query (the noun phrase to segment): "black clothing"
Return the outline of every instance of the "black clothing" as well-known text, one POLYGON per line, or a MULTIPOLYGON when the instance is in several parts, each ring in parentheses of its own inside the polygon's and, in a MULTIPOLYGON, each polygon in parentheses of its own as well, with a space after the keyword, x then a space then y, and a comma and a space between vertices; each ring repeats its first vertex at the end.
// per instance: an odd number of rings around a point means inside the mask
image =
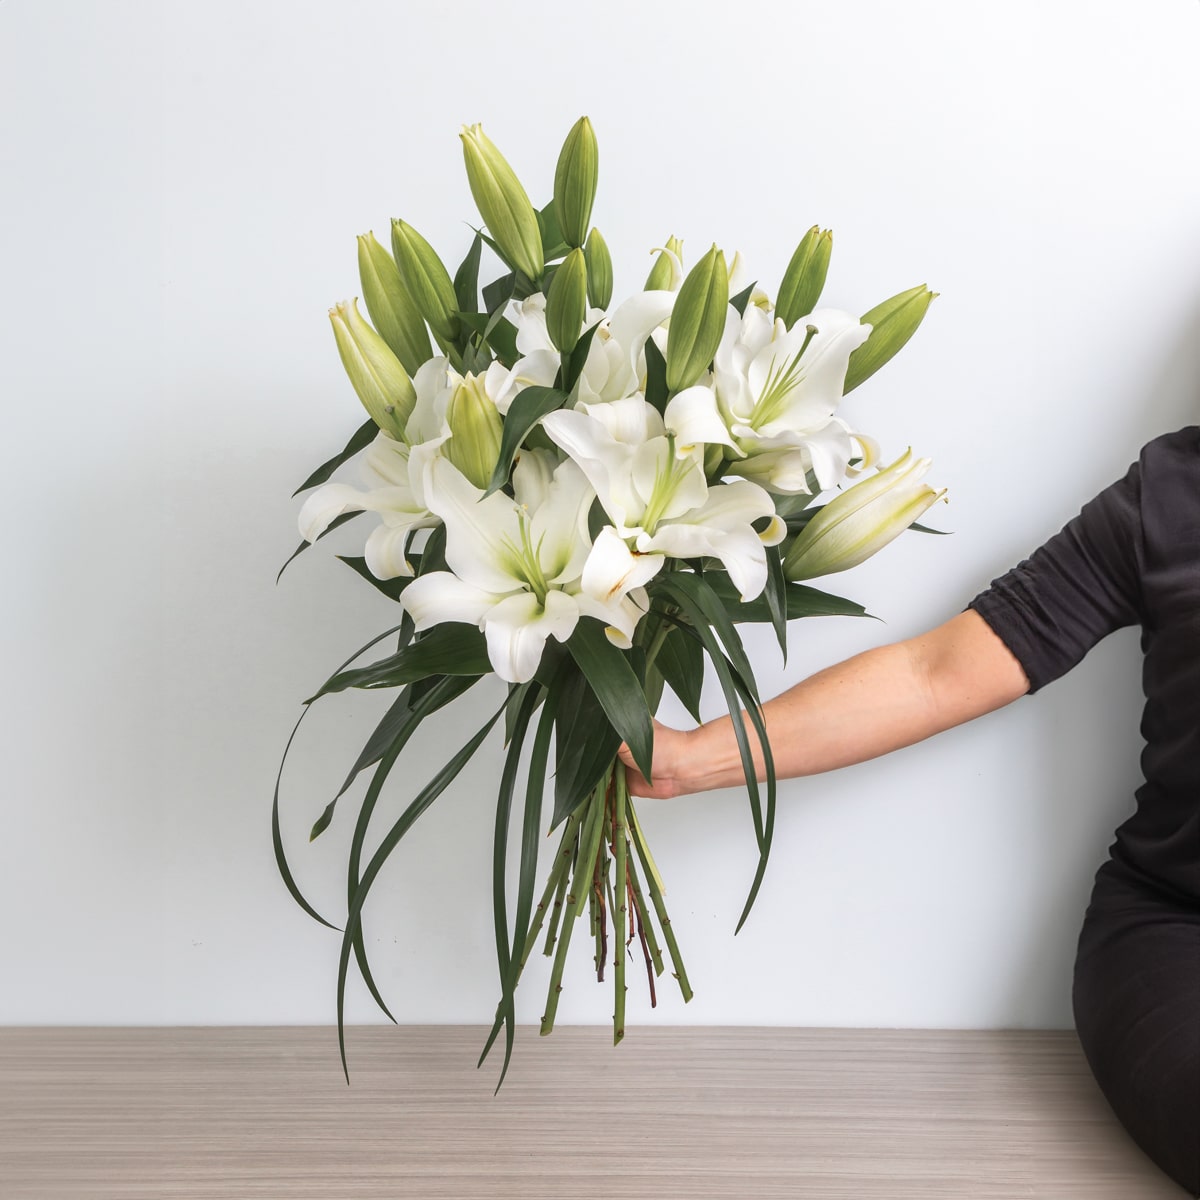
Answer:
POLYGON ((1117 628, 1138 623, 1142 629, 1144 710, 1141 728, 1145 743, 1135 814, 1118 829, 1109 860, 1100 868, 1079 941, 1073 994, 1076 1025, 1091 1068, 1114 1110, 1139 1145, 1193 1196, 1200 1196, 1200 427, 1189 427, 1149 442, 1123 479, 1101 492, 1060 533, 970 603, 1014 654, 1035 692, 1073 667, 1096 642, 1117 628))
POLYGON ((1150 442, 1125 477, 1102 492, 1054 538, 970 603, 1021 661, 1034 691, 1069 671, 1105 634, 1134 623, 1142 627, 1144 711, 1141 729, 1146 746, 1141 759, 1145 783, 1137 790, 1137 811, 1118 831, 1111 855, 1154 886, 1200 905, 1200 427, 1190 427, 1150 442))

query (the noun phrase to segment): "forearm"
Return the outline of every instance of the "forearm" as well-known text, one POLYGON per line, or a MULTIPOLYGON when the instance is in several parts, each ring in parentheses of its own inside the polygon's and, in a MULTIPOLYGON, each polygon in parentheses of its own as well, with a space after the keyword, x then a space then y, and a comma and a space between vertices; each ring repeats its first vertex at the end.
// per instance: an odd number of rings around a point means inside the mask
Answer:
MULTIPOLYGON (((1029 685, 1018 663, 977 614, 970 611, 917 638, 871 650, 820 672, 763 705, 763 713, 778 776, 782 778, 813 774, 864 761, 918 741, 1006 704, 1025 692, 1029 685)), ((745 779, 731 720, 728 716, 704 725, 691 735, 695 756, 695 790, 739 785, 745 779)), ((758 738, 743 715, 760 780, 765 774, 758 738)))

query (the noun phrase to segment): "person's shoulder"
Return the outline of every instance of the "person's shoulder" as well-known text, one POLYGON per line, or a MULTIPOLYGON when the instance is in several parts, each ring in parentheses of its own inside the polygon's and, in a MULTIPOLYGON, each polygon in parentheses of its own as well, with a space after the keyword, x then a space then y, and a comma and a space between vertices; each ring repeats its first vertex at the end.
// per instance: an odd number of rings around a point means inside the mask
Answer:
POLYGON ((1200 460, 1200 425, 1189 425, 1178 430, 1161 435, 1146 443, 1139 456, 1142 463, 1153 463, 1176 460, 1183 461, 1200 460))

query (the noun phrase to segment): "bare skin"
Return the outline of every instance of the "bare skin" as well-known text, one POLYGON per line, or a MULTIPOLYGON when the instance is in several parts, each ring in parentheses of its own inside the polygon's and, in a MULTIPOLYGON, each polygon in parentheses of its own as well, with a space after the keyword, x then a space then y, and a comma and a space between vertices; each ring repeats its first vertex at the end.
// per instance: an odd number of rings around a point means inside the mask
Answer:
MULTIPOLYGON (((1013 702, 1028 691, 1029 682, 1015 657, 979 615, 970 609, 923 635, 868 651, 811 676, 762 706, 779 779, 810 775, 870 759, 919 741, 1013 702)), ((655 721, 653 787, 635 767, 626 745, 619 747, 632 795, 665 798, 743 784, 744 776, 731 718, 726 716, 689 731, 677 731, 655 721)), ((747 720, 759 779, 765 776, 756 737, 747 720)))

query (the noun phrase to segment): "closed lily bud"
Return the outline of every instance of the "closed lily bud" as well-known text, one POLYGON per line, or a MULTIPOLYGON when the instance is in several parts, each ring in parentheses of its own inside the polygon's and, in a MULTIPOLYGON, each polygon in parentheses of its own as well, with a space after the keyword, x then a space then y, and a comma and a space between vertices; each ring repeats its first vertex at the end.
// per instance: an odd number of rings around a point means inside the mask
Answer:
POLYGON ((728 305, 728 273, 724 256, 714 245, 688 274, 680 287, 669 323, 666 362, 667 389, 673 394, 695 384, 709 368, 723 333, 728 305))
POLYGON ((679 288, 683 276, 682 265, 682 240, 672 235, 667 240, 665 247, 661 249, 644 285, 644 290, 675 290, 679 288))
POLYGON ((775 310, 775 318, 783 320, 788 330, 802 317, 809 315, 815 309, 825 283, 832 250, 832 232, 813 226, 806 233, 792 256, 781 283, 775 310))
POLYGON ((598 176, 598 148, 594 132, 587 116, 579 118, 569 133, 561 150, 556 169, 553 190, 555 209, 564 240, 570 247, 582 247, 588 233, 598 176))
POLYGON ((939 294, 930 291, 924 284, 894 295, 862 316, 862 322, 872 327, 869 338, 850 355, 843 393, 848 393, 868 378, 893 357, 906 343, 920 324, 931 302, 939 294))
POLYGON ((428 242, 411 226, 400 220, 392 220, 392 242, 395 261, 402 283, 417 309, 437 336, 445 342, 452 342, 460 332, 457 314, 457 300, 451 279, 443 263, 428 242))
POLYGON ((384 340, 360 315, 355 301, 338 303, 329 313, 340 356, 350 381, 367 411, 380 429, 397 440, 403 441, 405 425, 417 399, 414 387, 402 364, 384 340))
POLYGON ((358 262, 364 300, 370 317, 379 333, 396 355, 409 375, 415 375, 420 366, 431 357, 431 348, 424 320, 402 282, 399 271, 391 255, 370 233, 358 237, 358 262))
POLYGON ((587 308, 587 270, 584 251, 577 247, 569 253, 554 273, 546 300, 546 321, 548 334, 555 347, 562 353, 566 354, 573 350, 579 338, 587 308))
POLYGON ((607 309, 612 299, 613 283, 613 272, 611 256, 604 239, 596 228, 592 228, 583 247, 587 278, 587 297, 589 305, 601 309, 607 309))
POLYGON ((511 266, 521 271, 532 281, 540 280, 544 270, 543 248, 537 217, 529 198, 513 170, 479 125, 464 126, 461 135, 468 179, 473 198, 490 234, 511 266))
POLYGON ((448 403, 445 418, 451 432, 449 440, 442 445, 442 452, 464 476, 480 489, 487 489, 499 457, 502 434, 502 417, 486 391, 483 376, 468 374, 456 388, 448 403))
POLYGON ((910 448, 891 465, 864 479, 842 492, 820 510, 801 531, 783 559, 784 575, 792 581, 814 578, 848 569, 866 560, 904 531, 932 505, 945 495, 945 489, 937 490, 921 482, 931 463, 929 459, 914 459, 910 448))

